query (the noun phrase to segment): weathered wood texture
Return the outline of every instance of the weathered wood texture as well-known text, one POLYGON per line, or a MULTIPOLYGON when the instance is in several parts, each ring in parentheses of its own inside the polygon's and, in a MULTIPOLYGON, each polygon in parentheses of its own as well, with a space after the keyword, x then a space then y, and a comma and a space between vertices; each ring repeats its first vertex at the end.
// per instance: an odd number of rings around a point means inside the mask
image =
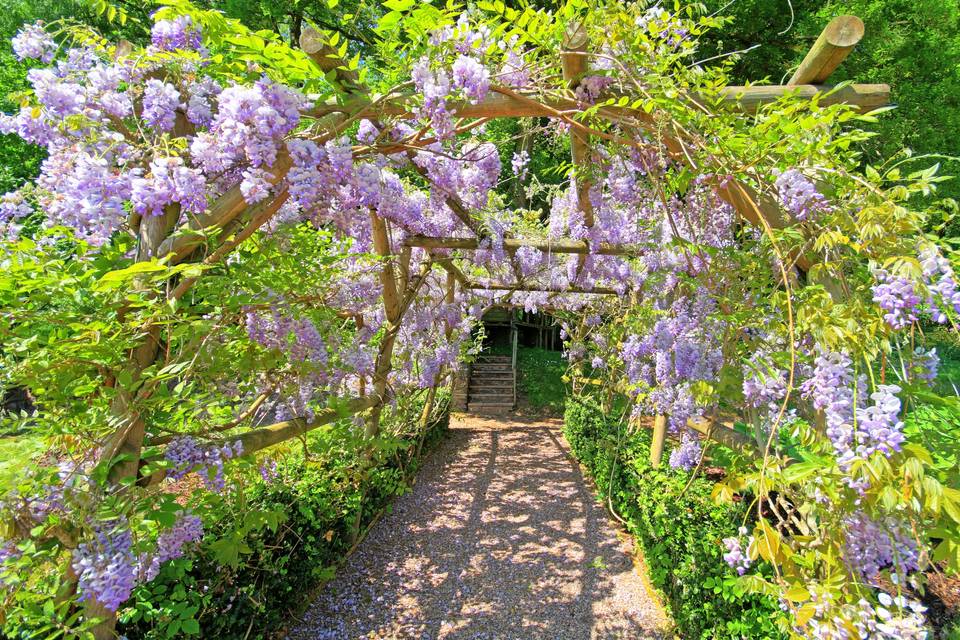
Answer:
MULTIPOLYGON (((587 45, 588 41, 584 25, 579 21, 573 23, 568 27, 561 56, 563 78, 570 90, 575 90, 581 79, 588 71, 587 45)), ((570 128, 571 152, 579 208, 584 214, 584 223, 587 228, 592 227, 594 217, 592 205, 589 198, 590 182, 588 169, 590 149, 588 137, 580 130, 570 128)))
POLYGON ((321 426, 332 423, 338 419, 348 417, 382 403, 384 399, 376 395, 369 395, 363 397, 353 398, 339 404, 338 406, 317 411, 312 419, 298 418, 247 431, 235 436, 228 436, 221 439, 222 443, 232 443, 238 440, 242 443, 244 456, 302 435, 321 426))
POLYGON ((816 84, 823 83, 843 61, 862 38, 865 31, 864 23, 858 16, 844 15, 835 18, 825 27, 789 81, 788 85, 816 84))
MULTIPOLYGON (((890 88, 888 84, 856 84, 848 85, 830 93, 834 87, 814 84, 747 86, 727 86, 720 91, 718 106, 754 114, 761 105, 775 101, 788 94, 807 99, 821 94, 820 105, 844 103, 857 107, 863 113, 890 103, 890 88)), ((478 104, 455 102, 450 104, 451 111, 458 117, 474 118, 549 117, 560 111, 580 110, 572 99, 523 100, 513 96, 492 91, 478 104)), ((396 116, 411 116, 415 102, 413 94, 401 93, 389 96, 355 98, 339 102, 333 101, 316 106, 310 113, 313 117, 332 113, 342 113, 363 117, 396 116)), ((617 107, 610 110, 619 113, 628 114, 638 112, 626 107, 617 107)), ((690 98, 699 103, 711 103, 705 96, 694 94, 690 98)))
POLYGON ((604 287, 596 287, 589 289, 577 286, 560 286, 540 285, 533 283, 484 283, 470 282, 466 288, 475 290, 541 292, 560 293, 573 293, 607 295, 619 295, 619 292, 613 289, 604 287))
MULTIPOLYGON (((540 240, 507 238, 503 240, 503 248, 509 252, 513 252, 522 247, 532 247, 547 253, 617 255, 640 256, 647 250, 640 246, 631 244, 617 245, 606 243, 600 243, 594 246, 588 246, 586 242, 577 240, 540 240)), ((403 241, 407 246, 431 249, 450 249, 475 250, 479 248, 480 238, 442 237, 412 236, 403 241)))

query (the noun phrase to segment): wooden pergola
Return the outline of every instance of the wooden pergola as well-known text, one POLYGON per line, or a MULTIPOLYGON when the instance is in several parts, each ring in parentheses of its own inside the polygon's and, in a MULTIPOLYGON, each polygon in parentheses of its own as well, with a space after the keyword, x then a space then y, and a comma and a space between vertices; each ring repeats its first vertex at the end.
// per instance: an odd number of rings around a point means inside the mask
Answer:
MULTIPOLYGON (((786 85, 767 86, 730 86, 721 90, 721 107, 747 113, 756 113, 760 107, 789 95, 809 99, 818 98, 821 105, 844 103, 864 113, 889 104, 890 88, 887 84, 847 84, 836 89, 825 83, 865 34, 864 24, 859 17, 847 15, 834 18, 824 29, 786 85)), ((398 326, 402 316, 400 309, 411 303, 398 292, 409 288, 410 248, 426 249, 436 264, 447 272, 448 297, 452 299, 454 288, 458 283, 463 289, 501 291, 539 291, 552 293, 617 294, 615 290, 606 287, 554 286, 524 282, 514 262, 515 282, 481 282, 469 279, 449 255, 435 255, 438 250, 474 251, 482 247, 484 236, 465 205, 456 195, 448 195, 445 202, 475 237, 440 237, 410 236, 404 241, 398 264, 394 264, 386 224, 374 212, 370 213, 376 251, 386 260, 381 276, 388 327, 398 326)), ((591 130, 567 115, 582 108, 572 97, 543 101, 494 85, 486 98, 477 104, 458 103, 451 109, 458 117, 483 119, 500 118, 545 117, 562 120, 570 125, 571 157, 577 181, 577 200, 588 228, 594 224, 594 212, 588 196, 591 184, 586 178, 591 130)), ((323 69, 336 72, 338 82, 351 96, 339 103, 326 103, 316 108, 313 115, 349 114, 349 118, 413 117, 411 96, 403 94, 370 97, 353 72, 346 71, 336 56, 315 31, 305 30, 300 45, 323 69)), ((794 222, 775 200, 759 196, 749 185, 733 182, 717 186, 717 193, 747 222, 760 226, 764 223, 777 230, 794 222)), ((640 256, 644 250, 639 245, 592 244, 585 240, 542 240, 505 237, 501 246, 512 257, 521 247, 531 247, 547 253, 578 255, 581 269, 587 255, 640 256)), ((589 71, 589 49, 585 30, 579 22, 569 27, 561 55, 563 77, 571 91, 589 71)), ((751 440, 722 424, 703 419, 689 421, 690 428, 734 447, 750 447, 751 440)), ((381 349, 373 382, 375 396, 384 396, 395 330, 391 330, 381 349)), ((653 133, 653 119, 643 110, 620 106, 601 107, 598 114, 616 117, 629 116, 653 133)), ((667 417, 655 416, 651 460, 655 466, 661 462, 667 428, 667 417)), ((678 140, 656 133, 672 158, 682 163, 687 159, 678 140)), ((795 256, 797 266, 807 270, 812 263, 804 256, 795 256)), ((689 95, 690 104, 697 104, 702 97, 689 95)))
MULTIPOLYGON (((475 251, 485 242, 484 232, 464 203, 454 193, 445 197, 446 205, 474 236, 470 237, 408 237, 394 254, 386 222, 372 209, 369 214, 375 252, 383 259, 379 275, 386 320, 370 385, 357 397, 343 399, 336 407, 317 412, 313 420, 298 418, 238 434, 246 452, 253 452, 299 435, 344 416, 370 410, 367 435, 377 434, 381 408, 389 397, 388 380, 395 341, 405 314, 434 265, 446 271, 446 302, 453 302, 457 284, 461 289, 563 293, 614 294, 612 288, 557 287, 524 282, 514 261, 515 282, 479 282, 466 276, 448 251, 475 251), (410 272, 411 249, 425 249, 430 257, 415 274, 410 272)), ((726 87, 720 95, 720 107, 753 114, 762 106, 789 95, 818 100, 822 105, 845 103, 864 113, 889 104, 890 86, 883 84, 849 84, 836 89, 825 82, 865 34, 862 21, 854 16, 842 16, 830 21, 786 85, 726 87)), ((374 96, 321 34, 309 27, 301 34, 300 46, 341 91, 342 99, 321 104, 312 111, 323 138, 335 137, 360 118, 411 117, 414 105, 409 94, 374 96)), ((207 238, 206 229, 220 229, 228 239, 205 262, 216 262, 265 223, 289 196, 283 188, 270 200, 249 208, 237 186, 222 195, 204 214, 193 217, 187 225, 169 234, 158 233, 155 241, 147 243, 157 258, 167 257, 172 265, 188 259, 207 238)), ((570 125, 572 162, 577 179, 577 199, 587 227, 593 226, 594 213, 587 195, 591 186, 586 172, 590 138, 596 133, 569 115, 583 109, 574 99, 563 97, 543 100, 500 86, 491 86, 488 96, 477 104, 452 104, 453 115, 483 120, 494 118, 548 117, 570 125)), ((715 185, 716 193, 748 223, 778 229, 793 223, 776 201, 737 181, 715 185)), ((593 244, 584 240, 546 240, 505 237, 502 246, 510 257, 523 246, 547 252, 579 255, 581 267, 587 255, 640 256, 644 248, 635 245, 593 244)), ((589 48, 584 28, 577 23, 568 30, 561 56, 563 76, 571 90, 589 71, 589 48)), ((600 106, 598 116, 620 121, 624 118, 655 136, 676 163, 688 162, 681 143, 657 130, 649 113, 626 106, 600 106)), ((752 440, 718 422, 691 419, 689 427, 734 447, 751 447, 752 440)), ((656 416, 651 456, 655 464, 661 460, 666 432, 666 416, 656 416)), ((280 185, 293 163, 288 153, 280 151, 272 168, 272 184, 280 185)), ((172 295, 182 296, 194 280, 186 278, 172 295)), ((805 256, 795 256, 796 266, 807 270, 812 262, 805 256)), ((380 152, 414 154, 410 149, 401 147, 380 152)), ((689 95, 684 97, 695 107, 701 96, 689 95)), ((149 235, 151 218, 139 233, 149 235)), ((424 411, 429 414, 432 396, 424 411)))
MULTIPOLYGON (((754 114, 760 107, 789 95, 811 99, 819 96, 821 105, 848 104, 865 113, 889 104, 890 88, 888 84, 846 84, 837 89, 824 83, 863 37, 865 31, 862 19, 846 14, 833 19, 824 29, 786 85, 725 87, 721 93, 723 107, 754 114)), ((476 118, 558 117, 579 107, 572 99, 541 102, 502 88, 492 87, 491 94, 478 104, 460 103, 453 108, 457 116, 476 118)), ((717 189, 718 195, 735 209, 744 220, 759 225, 761 217, 776 230, 793 223, 776 202, 758 195, 747 185, 735 184, 717 189)), ((603 243, 593 246, 586 240, 548 240, 504 238, 503 249, 511 255, 522 247, 531 247, 547 253, 579 254, 581 267, 585 255, 641 256, 645 249, 638 246, 603 243)), ((480 290, 537 291, 568 293, 618 294, 615 290, 603 287, 587 289, 572 285, 566 288, 526 283, 521 280, 511 283, 483 283, 469 280, 449 257, 437 261, 463 288, 480 290)), ((569 28, 561 56, 563 76, 572 90, 589 71, 587 39, 581 23, 569 28)), ((358 97, 341 105, 326 105, 318 111, 326 113, 358 109, 366 116, 411 115, 408 106, 409 96, 385 96, 375 101, 358 97)), ((469 251, 481 248, 480 233, 474 238, 413 236, 405 240, 404 247, 469 251)), ((571 155, 575 173, 583 177, 588 160, 589 133, 577 126, 571 126, 571 155)), ((587 179, 577 180, 577 198, 587 228, 593 226, 594 214, 588 195, 591 185, 587 179)), ((628 114, 650 124, 650 116, 641 110, 624 107, 604 107, 600 113, 628 114)), ((672 156, 682 161, 684 157, 677 141, 661 137, 672 156)), ((465 206, 452 197, 452 208, 465 223, 469 215, 465 206)), ((797 266, 808 269, 811 262, 804 256, 796 256, 797 266)), ((688 98, 695 104, 700 97, 693 95, 688 98)))

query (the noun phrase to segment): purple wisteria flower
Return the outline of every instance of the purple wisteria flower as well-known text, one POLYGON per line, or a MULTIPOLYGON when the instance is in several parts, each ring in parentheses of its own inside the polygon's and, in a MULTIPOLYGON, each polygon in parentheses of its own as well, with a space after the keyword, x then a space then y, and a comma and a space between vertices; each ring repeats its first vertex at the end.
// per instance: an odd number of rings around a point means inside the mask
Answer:
POLYGON ((932 385, 937 378, 940 363, 940 359, 935 348, 927 350, 920 347, 915 350, 912 364, 910 370, 910 377, 913 381, 917 379, 924 381, 927 385, 932 385))
POLYGON ((758 366, 744 366, 743 371, 744 375, 742 385, 745 402, 749 406, 757 408, 775 408, 786 394, 786 372, 776 368, 764 357, 757 354, 758 366))
POLYGON ((202 40, 200 29, 195 26, 191 17, 186 15, 177 17, 172 20, 160 20, 156 22, 151 31, 151 42, 154 47, 162 51, 175 51, 179 49, 190 50, 200 49, 202 40))
POLYGON ((163 132, 170 131, 174 128, 176 120, 176 110, 180 107, 181 99, 180 93, 173 85, 151 77, 147 82, 144 90, 142 118, 153 129, 163 132))
POLYGON ((72 566, 78 577, 79 601, 94 600, 110 611, 116 611, 122 603, 128 599, 137 582, 137 563, 132 550, 132 534, 125 521, 114 523, 104 523, 95 527, 93 539, 80 543, 73 553, 72 566))
POLYGON ((861 510, 844 520, 845 528, 844 556, 849 566, 867 580, 873 580, 883 568, 894 567, 901 576, 920 570, 920 550, 917 542, 910 533, 908 527, 902 522, 890 517, 878 520, 870 517, 861 510))
POLYGON ((874 301, 885 311, 884 318, 891 327, 897 330, 903 329, 917 320, 917 315, 920 299, 916 292, 913 282, 908 278, 900 276, 894 276, 883 270, 879 270, 874 273, 878 281, 872 288, 874 301))
POLYGON ((693 469, 697 464, 700 458, 702 452, 702 448, 698 439, 694 436, 686 431, 682 434, 680 444, 672 450, 669 459, 669 464, 671 468, 689 471, 693 469))
POLYGON ((511 162, 511 167, 515 176, 519 180, 525 180, 527 173, 530 157, 526 150, 522 150, 513 154, 511 162))
POLYGON ((602 93, 615 83, 615 79, 609 76, 593 75, 588 75, 581 79, 574 92, 576 98, 583 102, 592 104, 598 100, 602 93))
POLYGON ((450 78, 443 70, 433 71, 430 67, 429 58, 423 57, 415 64, 412 70, 412 78, 417 91, 423 95, 423 103, 415 109, 415 114, 420 118, 429 121, 438 139, 444 140, 453 135, 453 120, 447 105, 447 99, 452 88, 450 78))
POLYGON ((920 602, 911 600, 901 595, 893 597, 885 592, 879 592, 876 606, 865 599, 861 599, 855 604, 836 605, 825 599, 817 604, 815 616, 805 628, 796 630, 801 636, 815 640, 846 640, 853 637, 872 640, 927 640, 929 633, 926 627, 924 613, 926 609, 920 602), (851 635, 850 624, 856 636, 851 635))
POLYGON ((941 307, 951 309, 956 313, 960 313, 960 294, 953 269, 949 261, 942 255, 937 247, 933 245, 928 245, 921 250, 919 256, 925 282, 930 292, 927 302, 934 320, 941 324, 947 322, 947 316, 941 307))
POLYGON ((205 212, 207 201, 206 194, 207 186, 205 178, 200 170, 185 166, 183 159, 178 157, 168 157, 152 159, 147 177, 133 179, 131 185, 131 203, 135 211, 143 215, 162 215, 166 206, 173 203, 180 204, 183 211, 198 214, 205 212))
POLYGON ((472 103, 476 104, 483 100, 487 93, 489 87, 490 77, 489 71, 473 57, 462 55, 454 62, 452 69, 453 87, 462 91, 472 103))
POLYGON ((740 527, 738 530, 738 536, 723 539, 723 543, 728 552, 723 555, 724 561, 740 575, 744 575, 751 566, 752 562, 746 552, 753 543, 755 538, 752 535, 747 538, 745 546, 743 539, 747 535, 748 531, 746 527, 740 527))
POLYGON ((167 474, 174 480, 182 478, 189 473, 196 472, 200 474, 207 488, 213 491, 222 492, 225 488, 224 465, 227 460, 241 456, 243 452, 243 446, 239 440, 232 444, 225 444, 221 446, 203 446, 194 438, 190 436, 179 436, 169 443, 165 452, 165 458, 173 465, 167 474))
POLYGON ((530 74, 522 55, 512 47, 507 51, 503 65, 500 71, 497 75, 497 79, 504 85, 517 89, 524 89, 530 84, 530 74))
POLYGON ((363 143, 372 144, 380 134, 379 130, 369 119, 363 119, 359 122, 357 134, 357 140, 363 143))
POLYGON ((781 204, 788 211, 799 220, 805 220, 813 214, 824 211, 827 207, 826 199, 816 189, 813 183, 797 169, 792 168, 777 174, 775 183, 781 204))
POLYGON ((887 457, 900 450, 905 440, 902 422, 899 418, 901 404, 897 394, 902 390, 894 385, 879 385, 869 397, 874 404, 866 406, 865 384, 863 380, 854 381, 849 357, 845 354, 824 352, 816 358, 813 375, 800 386, 804 396, 812 401, 815 408, 824 411, 826 426, 826 434, 832 443, 841 468, 847 468, 854 459, 865 459, 878 452, 887 457))
POLYGON ((13 50, 19 60, 36 59, 44 63, 50 63, 53 59, 57 47, 52 37, 43 29, 40 22, 24 26, 12 39, 13 50))

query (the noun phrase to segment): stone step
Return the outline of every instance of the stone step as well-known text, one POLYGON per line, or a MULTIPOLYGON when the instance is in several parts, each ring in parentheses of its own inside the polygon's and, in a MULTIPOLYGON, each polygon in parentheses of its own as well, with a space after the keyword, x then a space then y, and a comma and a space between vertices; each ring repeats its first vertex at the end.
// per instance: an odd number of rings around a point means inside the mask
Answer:
POLYGON ((473 364, 471 371, 471 375, 490 373, 498 373, 505 372, 512 373, 513 370, 509 363, 505 364, 473 364))
POLYGON ((513 408, 512 402, 503 403, 477 402, 471 401, 468 405, 468 410, 470 413, 481 414, 500 414, 510 412, 513 408))
POLYGON ((512 390, 505 393, 501 391, 490 391, 479 393, 471 393, 467 398, 467 402, 479 402, 483 403, 488 402, 513 402, 513 392, 512 390))
POLYGON ((472 396, 475 393, 504 393, 508 392, 513 393, 513 383, 509 383, 507 384, 472 384, 468 390, 472 396))
POLYGON ((485 390, 513 389, 513 379, 508 379, 506 380, 495 380, 471 381, 469 388, 470 392, 485 390))
POLYGON ((507 355, 481 355, 477 357, 477 362, 483 363, 496 362, 500 363, 504 362, 508 362, 508 363, 512 361, 512 357, 507 355))

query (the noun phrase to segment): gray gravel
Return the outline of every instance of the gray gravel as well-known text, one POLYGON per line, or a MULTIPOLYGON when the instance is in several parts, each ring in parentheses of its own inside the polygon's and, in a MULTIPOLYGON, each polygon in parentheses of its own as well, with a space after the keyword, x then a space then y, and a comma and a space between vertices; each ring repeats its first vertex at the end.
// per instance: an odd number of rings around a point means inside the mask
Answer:
POLYGON ((427 460, 411 493, 396 500, 393 511, 382 519, 288 635, 291 640, 399 638, 423 639, 597 639, 666 637, 670 622, 634 566, 627 537, 618 532, 585 483, 576 464, 568 457, 559 421, 527 422, 513 415, 498 420, 463 415, 453 420, 450 435, 427 460))

